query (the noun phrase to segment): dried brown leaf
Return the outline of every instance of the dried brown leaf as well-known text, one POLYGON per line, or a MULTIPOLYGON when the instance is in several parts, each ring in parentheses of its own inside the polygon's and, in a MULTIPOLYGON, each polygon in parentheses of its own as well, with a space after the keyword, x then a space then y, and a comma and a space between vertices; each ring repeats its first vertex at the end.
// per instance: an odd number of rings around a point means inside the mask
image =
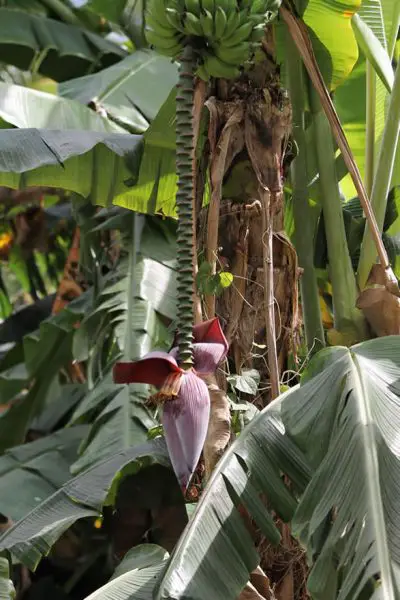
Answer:
POLYGON ((385 274, 381 265, 376 264, 371 271, 367 286, 360 295, 357 302, 357 307, 362 310, 374 333, 379 337, 390 335, 400 335, 400 299, 397 295, 393 295, 385 286, 385 274))

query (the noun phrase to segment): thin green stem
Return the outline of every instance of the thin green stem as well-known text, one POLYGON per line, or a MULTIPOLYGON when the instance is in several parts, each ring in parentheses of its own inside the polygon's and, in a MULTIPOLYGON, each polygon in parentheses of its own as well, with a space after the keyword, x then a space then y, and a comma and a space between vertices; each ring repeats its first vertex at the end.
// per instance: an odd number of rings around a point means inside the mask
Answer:
POLYGON ((193 266, 193 207, 192 203, 194 191, 193 164, 194 151, 193 134, 194 69, 195 65, 193 49, 190 45, 185 45, 180 61, 178 88, 176 103, 176 167, 178 178, 178 189, 176 197, 178 216, 178 229, 177 250, 178 260, 177 283, 177 321, 179 354, 178 361, 182 368, 189 369, 193 366, 193 323, 194 319, 193 300, 194 285, 193 266))
POLYGON ((366 62, 366 143, 365 166, 365 171, 364 182, 367 194, 370 196, 373 184, 375 152, 375 132, 376 128, 375 124, 376 120, 375 116, 376 110, 376 74, 370 61, 368 59, 366 62))
MULTIPOLYGON (((388 111, 373 184, 371 198, 371 204, 379 230, 382 233, 385 216, 387 203, 387 199, 390 188, 397 147, 400 130, 400 68, 398 67, 396 71, 395 78, 388 111)), ((376 250, 369 227, 366 225, 363 238, 358 269, 358 283, 360 288, 363 289, 367 282, 370 271, 376 259, 376 250)))
POLYGON ((311 104, 313 115, 315 141, 320 177, 320 183, 322 195, 322 206, 324 218, 328 253, 330 280, 331 278, 334 310, 334 324, 337 331, 349 333, 353 332, 355 337, 359 340, 365 338, 365 322, 362 314, 356 307, 357 289, 347 244, 341 201, 335 166, 335 155, 330 125, 322 110, 320 101, 315 91, 311 89, 311 104))
POLYGON ((311 219, 307 185, 307 146, 305 134, 304 114, 305 98, 304 73, 302 63, 290 35, 288 33, 286 37, 287 51, 287 70, 293 121, 293 134, 299 150, 299 154, 291 165, 291 173, 293 192, 293 212, 295 227, 295 245, 299 260, 299 264, 303 271, 300 283, 305 334, 309 351, 315 351, 325 345, 318 290, 317 280, 313 261, 314 249, 313 241, 314 235, 311 225, 311 219))

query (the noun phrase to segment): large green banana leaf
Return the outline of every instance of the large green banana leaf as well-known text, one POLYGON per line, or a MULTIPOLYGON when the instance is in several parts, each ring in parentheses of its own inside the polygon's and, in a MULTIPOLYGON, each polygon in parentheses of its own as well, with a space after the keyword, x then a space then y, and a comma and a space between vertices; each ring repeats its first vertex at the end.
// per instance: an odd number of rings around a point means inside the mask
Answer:
POLYGON ((309 29, 314 52, 320 69, 329 88, 334 89, 348 77, 358 57, 357 43, 351 25, 351 19, 353 15, 361 6, 361 0, 329 0, 295 0, 296 7, 309 29))
POLYGON ((19 128, 36 128, 66 130, 79 130, 94 131, 102 133, 125 133, 124 129, 78 103, 71 100, 17 85, 0 82, 0 117, 7 123, 19 128))
POLYGON ((138 180, 135 186, 115 197, 114 204, 133 210, 149 214, 160 212, 167 216, 175 216, 176 212, 175 200, 177 184, 175 157, 175 115, 176 91, 174 87, 149 128, 144 135, 144 151, 140 167, 138 180))
POLYGON ((284 433, 280 412, 287 395, 284 395, 256 416, 235 441, 218 464, 192 516, 175 549, 161 578, 157 583, 157 592, 154 597, 160 599, 179 599, 202 600, 207 597, 216 600, 236 600, 249 577, 249 573, 257 566, 259 559, 251 538, 238 510, 238 505, 243 505, 249 512, 262 532, 272 543, 277 544, 281 538, 272 517, 260 499, 260 494, 265 494, 271 505, 285 522, 293 518, 297 506, 296 493, 304 490, 311 476, 311 470, 303 454, 284 433), (281 477, 281 471, 290 477, 294 486, 291 493, 285 485, 281 477))
POLYGON ((110 581, 86 598, 86 600, 115 600, 115 598, 133 598, 136 600, 152 600, 152 594, 154 586, 154 579, 157 578, 160 572, 165 565, 169 554, 162 548, 153 544, 143 544, 129 551, 119 565, 110 581))
POLYGON ((96 34, 72 25, 19 10, 12 10, 2 7, 0 11, 0 62, 13 65, 23 70, 34 68, 42 74, 58 81, 62 81, 83 75, 109 66, 117 62, 126 56, 127 52, 117 45, 96 34))
POLYGON ((84 197, 91 198, 94 203, 103 206, 110 204, 115 195, 126 189, 130 179, 134 177, 139 168, 142 145, 141 136, 116 133, 108 133, 92 131, 36 129, 0 129, 0 185, 16 189, 27 187, 42 186, 64 189, 75 192, 84 197))
POLYGON ((138 386, 132 391, 128 385, 123 385, 116 393, 112 399, 108 401, 105 407, 94 421, 86 438, 80 448, 81 455, 72 466, 71 473, 76 474, 123 450, 138 446, 148 440, 148 431, 157 425, 157 421, 152 417, 145 404, 146 396, 138 386))
POLYGON ((8 561, 5 557, 0 557, 0 600, 14 600, 16 596, 15 588, 11 579, 10 580, 9 565, 8 561))
POLYGON ((293 523, 293 529, 307 548, 310 556, 317 557, 309 581, 310 592, 316 600, 373 598, 377 597, 394 600, 400 593, 398 541, 399 535, 399 445, 398 440, 400 393, 399 381, 400 365, 400 337, 391 336, 362 343, 349 349, 337 347, 321 352, 313 363, 304 385, 283 405, 282 416, 288 434, 303 451, 316 470, 311 482, 302 498, 293 523), (371 586, 371 577, 376 580, 371 586))
POLYGON ((22 518, 38 505, 55 492, 70 478, 69 468, 77 456, 78 447, 88 429, 88 425, 80 425, 68 428, 32 442, 14 447, 3 454, 0 458, 0 475, 2 483, 0 490, 0 513, 15 521, 22 518), (17 492, 23 489, 23 493, 17 492))
POLYGON ((66 309, 42 323, 38 331, 25 336, 23 344, 19 344, 4 357, 0 364, 0 396, 3 402, 13 401, 10 408, 0 416, 0 451, 22 443, 32 419, 39 415, 46 405, 53 399, 57 399, 61 394, 61 388, 58 379, 58 371, 72 359, 72 343, 75 324, 81 317, 87 307, 89 294, 84 294, 76 300, 70 303, 66 309), (29 391, 15 402, 15 395, 25 387, 29 387, 29 391))
POLYGON ((348 349, 340 347, 324 350, 312 361, 301 386, 284 395, 254 418, 220 461, 157 586, 156 599, 199 600, 206 598, 235 600, 257 560, 252 544, 235 508, 239 503, 243 503, 269 538, 274 539, 272 524, 265 509, 259 505, 258 493, 263 492, 278 512, 286 506, 286 519, 294 509, 293 529, 307 549, 310 561, 314 563, 309 580, 309 589, 314 600, 366 600, 370 598, 397 599, 400 590, 398 545, 400 516, 399 493, 399 452, 398 433, 400 422, 400 338, 394 336, 369 341, 348 349), (295 481, 299 506, 290 496, 278 475, 278 468, 295 481))
POLYGON ((150 50, 139 50, 118 63, 95 74, 64 82, 59 87, 59 92, 62 97, 73 99, 85 104, 94 102, 109 114, 138 131, 143 132, 155 117, 177 81, 177 66, 168 59, 150 50))
POLYGON ((129 135, 123 129, 77 102, 15 85, 0 83, 0 118, 22 130, 0 129, 0 185, 16 189, 33 186, 46 186, 65 189, 76 192, 85 197, 91 197, 93 202, 103 206, 109 204, 114 196, 127 188, 129 181, 138 169, 141 149, 141 137, 129 135))
MULTIPOLYGON (((366 91, 366 77, 365 58, 363 54, 350 76, 336 91, 334 101, 355 159, 362 175, 364 174, 365 163, 366 125, 365 97, 366 91)), ((397 0, 364 0, 358 15, 371 30, 382 45, 382 48, 386 51, 392 28, 397 0)), ((377 147, 384 128, 387 100, 387 91, 379 78, 376 83, 375 132, 377 147)), ((353 197, 356 193, 350 177, 349 175, 341 182, 342 190, 347 198, 353 197)), ((398 175, 400 183, 400 170, 397 168, 398 175)))
POLYGON ((151 461, 167 465, 169 464, 165 445, 162 440, 155 440, 117 454, 98 464, 64 484, 60 489, 19 521, 0 537, 0 550, 9 549, 15 557, 19 559, 31 569, 35 569, 41 558, 47 554, 54 543, 67 528, 80 518, 98 516, 103 506, 107 501, 107 496, 115 477, 126 465, 134 463, 139 469, 142 459, 146 459, 146 464, 151 461))
MULTIPOLYGON (((88 312, 74 336, 74 355, 77 360, 88 360, 88 370, 90 374, 92 363, 97 364, 103 354, 107 337, 112 331, 120 351, 127 358, 138 358, 155 348, 167 349, 172 339, 165 324, 165 318, 170 322, 175 318, 175 275, 176 261, 175 228, 174 223, 142 217, 121 209, 115 209, 112 216, 104 221, 98 228, 105 229, 110 228, 120 230, 122 238, 122 246, 126 252, 117 265, 117 269, 108 276, 92 310, 88 312)), ((78 405, 71 419, 73 423, 88 419, 93 423, 86 441, 81 447, 81 456, 73 466, 74 473, 82 470, 104 458, 142 442, 147 438, 148 430, 158 425, 145 405, 147 390, 145 386, 123 386, 113 384, 110 372, 98 379, 95 385, 78 405), (97 415, 92 422, 92 414, 97 415)))

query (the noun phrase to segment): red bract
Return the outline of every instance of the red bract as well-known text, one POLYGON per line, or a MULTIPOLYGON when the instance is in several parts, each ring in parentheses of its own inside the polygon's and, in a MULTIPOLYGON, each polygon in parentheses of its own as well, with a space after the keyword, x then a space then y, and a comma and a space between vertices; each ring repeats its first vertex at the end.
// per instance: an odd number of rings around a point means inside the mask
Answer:
POLYGON ((163 403, 163 424, 167 446, 175 473, 181 485, 186 489, 192 475, 197 465, 204 443, 207 432, 210 412, 210 399, 207 386, 197 374, 204 375, 214 373, 218 365, 227 354, 228 345, 217 318, 197 325, 193 330, 194 342, 193 346, 194 366, 192 370, 186 371, 180 368, 177 362, 178 348, 174 346, 170 352, 152 352, 136 362, 115 363, 113 374, 115 383, 149 383, 159 388, 158 396, 163 403))

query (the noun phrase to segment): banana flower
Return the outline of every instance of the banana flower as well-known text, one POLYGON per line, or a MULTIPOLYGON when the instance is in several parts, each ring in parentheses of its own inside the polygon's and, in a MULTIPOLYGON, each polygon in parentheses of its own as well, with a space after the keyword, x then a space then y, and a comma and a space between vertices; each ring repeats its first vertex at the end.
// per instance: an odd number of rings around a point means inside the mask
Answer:
POLYGON ((119 362, 115 364, 113 373, 115 383, 145 383, 154 385, 159 390, 155 398, 163 407, 162 421, 168 450, 173 468, 181 486, 185 491, 197 466, 207 433, 210 411, 210 398, 207 386, 200 376, 214 373, 220 362, 227 356, 228 344, 220 325, 219 320, 215 318, 193 327, 193 368, 189 370, 182 369, 177 362, 178 349, 175 345, 169 352, 155 351, 134 362, 119 362))

